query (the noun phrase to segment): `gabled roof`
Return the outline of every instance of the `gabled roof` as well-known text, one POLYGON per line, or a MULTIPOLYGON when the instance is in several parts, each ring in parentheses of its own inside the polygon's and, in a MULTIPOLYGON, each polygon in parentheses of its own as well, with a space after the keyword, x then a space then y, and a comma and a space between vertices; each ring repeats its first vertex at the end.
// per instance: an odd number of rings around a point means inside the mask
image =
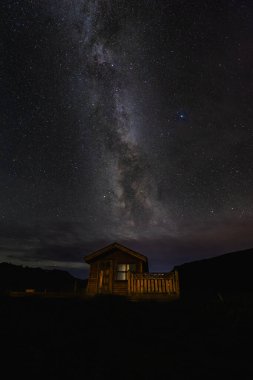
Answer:
POLYGON ((146 263, 148 262, 148 261, 147 257, 122 245, 116 242, 115 242, 99 250, 93 252, 89 254, 84 257, 85 262, 89 263, 90 262, 101 255, 102 255, 112 250, 113 249, 117 249, 123 252, 138 258, 146 263))

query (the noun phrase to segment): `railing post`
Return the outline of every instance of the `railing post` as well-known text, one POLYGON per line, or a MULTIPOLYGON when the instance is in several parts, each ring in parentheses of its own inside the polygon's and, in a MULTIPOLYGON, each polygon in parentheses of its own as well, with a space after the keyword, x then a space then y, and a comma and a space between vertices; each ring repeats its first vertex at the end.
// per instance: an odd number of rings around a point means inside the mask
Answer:
POLYGON ((129 270, 127 273, 128 287, 128 293, 130 296, 131 292, 131 273, 129 270))
POLYGON ((175 270, 175 274, 176 284, 176 293, 179 297, 180 292, 179 281, 179 275, 177 270, 175 270))

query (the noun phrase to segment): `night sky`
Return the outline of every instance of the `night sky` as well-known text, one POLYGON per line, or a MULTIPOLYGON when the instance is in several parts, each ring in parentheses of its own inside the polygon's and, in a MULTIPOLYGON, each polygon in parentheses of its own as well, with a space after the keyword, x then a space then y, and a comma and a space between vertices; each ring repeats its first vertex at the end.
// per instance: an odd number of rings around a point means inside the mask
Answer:
POLYGON ((86 277, 88 267, 83 261, 83 256, 110 243, 117 241, 148 256, 152 271, 167 271, 184 262, 217 255, 236 250, 253 247, 253 130, 252 125, 253 73, 253 0, 31 0, 13 1, 2 0, 0 6, 0 58, 0 95, 1 103, 0 122, 0 260, 22 265, 65 269, 79 276, 86 277))

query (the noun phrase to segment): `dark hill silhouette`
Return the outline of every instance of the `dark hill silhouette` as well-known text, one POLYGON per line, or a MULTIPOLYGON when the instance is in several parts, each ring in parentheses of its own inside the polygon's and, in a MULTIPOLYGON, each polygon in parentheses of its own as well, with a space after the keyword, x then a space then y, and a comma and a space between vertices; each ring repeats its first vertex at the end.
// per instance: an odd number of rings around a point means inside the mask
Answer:
POLYGON ((46 270, 39 268, 33 268, 20 266, 7 263, 0 263, 0 292, 9 291, 24 291, 27 289, 35 289, 35 291, 67 292, 78 291, 85 288, 87 281, 78 279, 72 276, 67 272, 59 270, 46 270))
POLYGON ((229 253, 216 257, 184 264, 174 268, 178 270, 180 282, 181 294, 185 294, 191 292, 219 293, 225 291, 231 292, 238 291, 253 291, 253 280, 252 276, 253 266, 253 249, 246 250, 229 253))
MULTIPOLYGON (((253 268, 253 249, 246 250, 229 253, 216 257, 183 264, 174 268, 179 271, 180 289, 181 295, 205 293, 214 294, 218 294, 224 292, 246 291, 253 292, 253 278, 252 274, 253 268)), ((81 280, 74 277, 65 271, 57 270, 47 270, 39 268, 33 268, 20 266, 7 263, 0 263, 0 292, 11 291, 24 291, 31 288, 37 291, 70 292, 84 290, 87 284, 87 280, 81 280)))

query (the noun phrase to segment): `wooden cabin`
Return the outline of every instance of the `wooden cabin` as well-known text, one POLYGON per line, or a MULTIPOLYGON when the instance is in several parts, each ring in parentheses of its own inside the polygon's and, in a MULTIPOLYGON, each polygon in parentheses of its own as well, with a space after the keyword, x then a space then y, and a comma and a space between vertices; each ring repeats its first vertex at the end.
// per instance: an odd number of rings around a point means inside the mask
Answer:
POLYGON ((87 291, 88 295, 108 294, 115 295, 122 295, 130 297, 134 297, 138 296, 145 297, 164 295, 178 298, 179 294, 179 288, 178 273, 174 271, 167 273, 149 273, 147 257, 118 243, 113 243, 84 257, 84 259, 90 266, 90 271, 88 280, 87 291))

